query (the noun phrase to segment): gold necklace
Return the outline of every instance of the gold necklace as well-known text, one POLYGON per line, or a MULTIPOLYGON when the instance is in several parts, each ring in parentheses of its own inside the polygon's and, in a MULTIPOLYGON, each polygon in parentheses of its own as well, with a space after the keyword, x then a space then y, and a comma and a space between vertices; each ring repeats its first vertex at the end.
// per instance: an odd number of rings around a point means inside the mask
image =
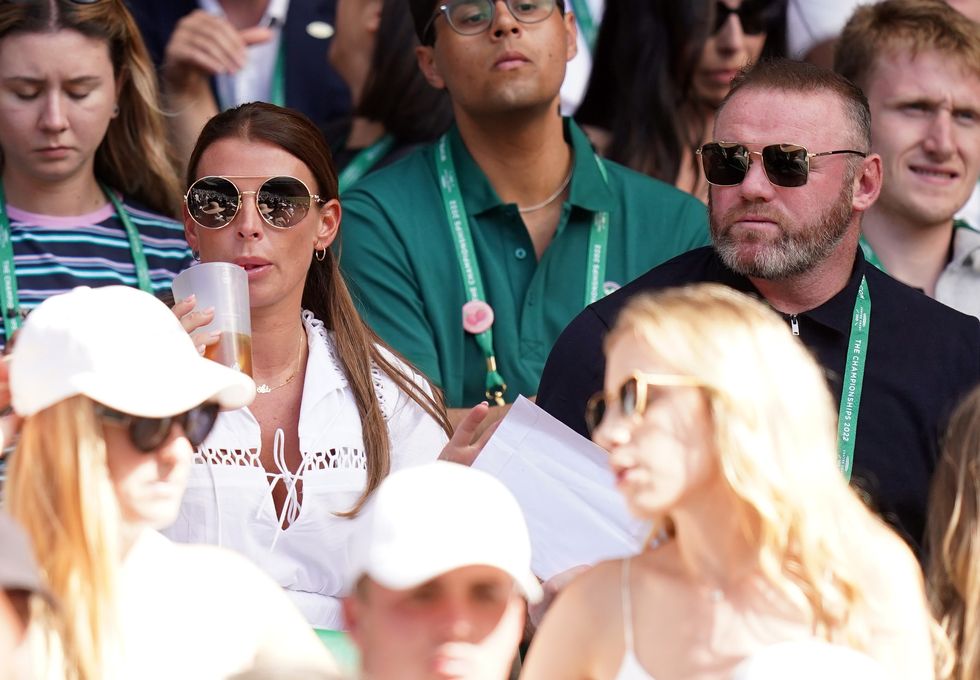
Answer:
POLYGON ((279 384, 271 387, 264 382, 256 387, 256 392, 259 394, 268 394, 285 386, 294 380, 300 370, 301 366, 303 343, 305 339, 305 334, 301 332, 300 336, 301 340, 299 347, 299 351, 295 370, 292 373, 286 380, 279 384))

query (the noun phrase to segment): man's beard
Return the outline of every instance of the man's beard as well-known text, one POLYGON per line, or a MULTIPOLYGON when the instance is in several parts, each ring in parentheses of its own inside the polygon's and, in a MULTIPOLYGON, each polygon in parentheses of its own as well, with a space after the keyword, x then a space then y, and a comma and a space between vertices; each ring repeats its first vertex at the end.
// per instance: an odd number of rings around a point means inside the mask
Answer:
POLYGON ((770 212, 765 204, 759 203, 733 209, 720 218, 716 216, 709 196, 710 229, 714 249, 727 267, 744 276, 766 280, 779 280, 806 272, 828 258, 844 237, 852 219, 853 179, 846 177, 836 201, 814 220, 794 229, 788 228, 786 217, 783 213, 770 212), (760 234, 732 235, 730 226, 749 214, 774 220, 780 235, 776 237, 760 234), (750 255, 740 255, 740 248, 746 244, 754 246, 756 250, 750 255))

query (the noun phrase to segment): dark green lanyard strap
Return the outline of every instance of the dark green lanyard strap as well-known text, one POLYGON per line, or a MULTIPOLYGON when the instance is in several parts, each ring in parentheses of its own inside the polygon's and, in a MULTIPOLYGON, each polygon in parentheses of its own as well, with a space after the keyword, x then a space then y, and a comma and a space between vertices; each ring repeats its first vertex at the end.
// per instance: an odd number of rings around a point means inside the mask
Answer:
POLYGON ((839 408, 838 427, 838 458, 839 466, 846 479, 850 480, 853 467, 855 445, 865 366, 869 345, 869 335, 871 315, 871 300, 865 277, 862 277, 855 301, 848 344, 848 352, 843 373, 843 385, 839 408))
POLYGON ((572 8, 586 44, 590 53, 594 53, 598 29, 588 4, 588 0, 571 0, 572 8))
MULTIPOLYGON (((478 301, 486 304, 486 296, 481 272, 475 254, 471 230, 451 153, 448 135, 442 135, 434 150, 440 189, 446 216, 452 232, 455 250, 468 302, 478 301)), ((603 281, 605 276, 609 222, 609 213, 597 212, 593 217, 589 238, 585 306, 605 296, 603 281)), ((477 343, 484 355, 487 367, 486 386, 486 396, 496 404, 503 405, 507 386, 498 370, 493 345, 492 325, 485 330, 474 334, 477 343)), ((608 182, 607 172, 601 160, 596 154, 595 159, 604 181, 608 182)))
POLYGON ((392 135, 387 134, 373 144, 359 152, 350 162, 340 174, 338 178, 339 193, 342 193, 371 170, 388 152, 394 144, 395 140, 392 135))
MULTIPOLYGON (((0 307, 3 311, 5 336, 8 342, 14 333, 22 324, 21 311, 17 284, 10 222, 6 207, 5 193, 0 182, 0 307)), ((153 290, 147 263, 139 233, 121 202, 111 190, 101 184, 99 185, 112 204, 118 217, 126 232, 137 275, 138 287, 142 290, 152 294, 153 290)))

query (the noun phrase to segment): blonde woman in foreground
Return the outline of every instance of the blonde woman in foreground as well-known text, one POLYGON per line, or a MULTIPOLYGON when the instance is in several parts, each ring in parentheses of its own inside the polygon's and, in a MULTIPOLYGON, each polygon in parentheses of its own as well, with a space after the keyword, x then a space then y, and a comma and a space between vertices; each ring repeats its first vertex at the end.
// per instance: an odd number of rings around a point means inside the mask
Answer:
POLYGON ((588 418, 595 441, 609 452, 617 484, 634 516, 650 520, 654 528, 644 550, 633 558, 602 563, 573 582, 560 594, 533 641, 523 679, 582 679, 729 680, 737 664, 776 643, 817 638, 865 651, 897 680, 934 678, 929 618, 918 565, 906 545, 868 511, 848 487, 835 461, 835 412, 821 370, 774 312, 745 296, 719 285, 699 285, 636 298, 624 310, 606 340, 607 364, 604 393, 590 400, 588 418))
POLYGON ((980 526, 980 401, 980 386, 967 396, 953 415, 948 429, 942 457, 933 480, 928 527, 928 541, 931 557, 928 571, 929 591, 933 611, 945 630, 953 649, 941 674, 943 680, 976 680, 980 675, 980 526))
POLYGON ((259 662, 333 672, 333 661, 281 589, 246 559, 216 547, 175 545, 154 530, 174 521, 186 485, 193 449, 209 432, 221 408, 238 408, 254 398, 255 385, 247 376, 200 357, 193 342, 167 307, 149 294, 121 285, 81 289, 49 298, 34 310, 21 329, 10 362, 10 390, 14 409, 24 420, 5 491, 7 506, 29 535, 46 585, 59 606, 35 618, 29 633, 35 678, 47 680, 216 680, 247 670, 259 662))

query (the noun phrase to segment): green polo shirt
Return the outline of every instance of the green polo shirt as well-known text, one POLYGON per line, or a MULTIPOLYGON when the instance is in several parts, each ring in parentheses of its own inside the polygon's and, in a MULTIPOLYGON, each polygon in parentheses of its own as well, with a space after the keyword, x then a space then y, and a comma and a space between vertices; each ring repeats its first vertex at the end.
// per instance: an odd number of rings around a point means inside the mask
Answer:
MULTIPOLYGON (((494 309, 493 339, 498 368, 508 386, 506 400, 513 401, 519 394, 535 396, 544 363, 559 333, 584 306, 587 272, 587 250, 593 214, 605 210, 610 216, 606 272, 606 292, 626 283, 668 259, 709 242, 706 206, 686 193, 606 160, 608 182, 603 179, 588 139, 574 123, 566 119, 565 136, 574 149, 574 167, 569 191, 554 238, 538 262, 529 234, 515 204, 504 204, 470 155, 455 126, 448 135, 489 305, 494 309)), ((338 246, 341 266, 362 315, 381 337, 443 389, 449 407, 469 407, 485 399, 486 361, 474 337, 463 331, 461 309, 467 300, 452 237, 439 187, 433 146, 426 146, 361 180, 343 194, 342 243, 338 246)))

